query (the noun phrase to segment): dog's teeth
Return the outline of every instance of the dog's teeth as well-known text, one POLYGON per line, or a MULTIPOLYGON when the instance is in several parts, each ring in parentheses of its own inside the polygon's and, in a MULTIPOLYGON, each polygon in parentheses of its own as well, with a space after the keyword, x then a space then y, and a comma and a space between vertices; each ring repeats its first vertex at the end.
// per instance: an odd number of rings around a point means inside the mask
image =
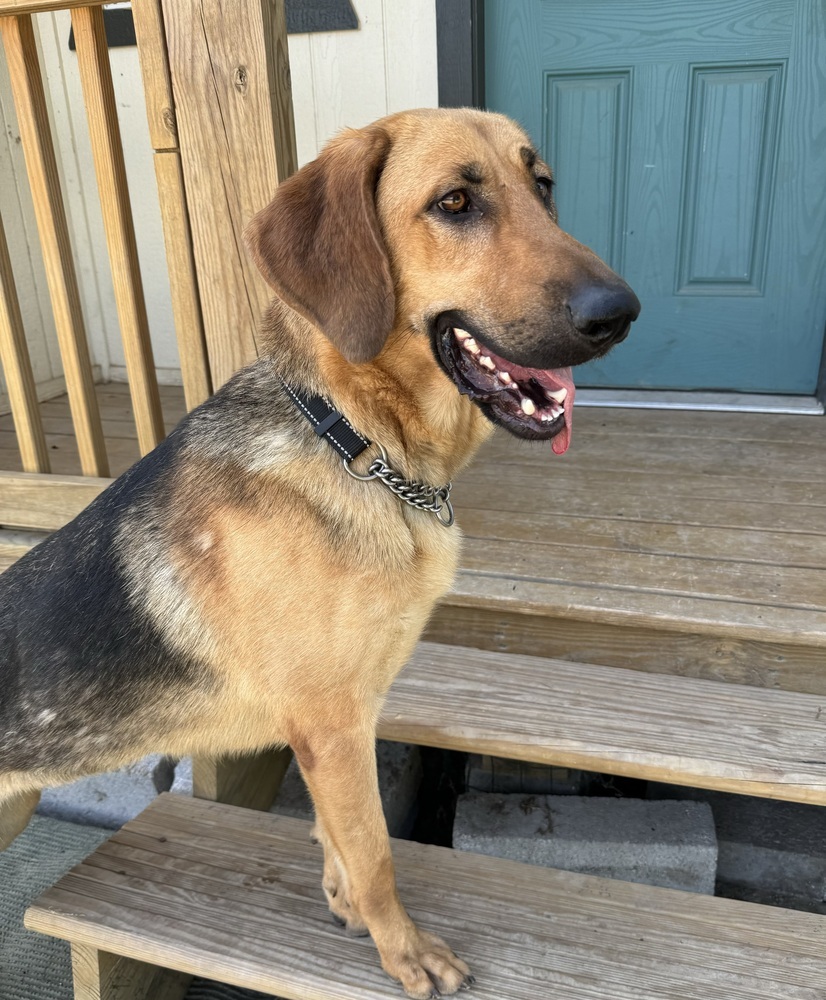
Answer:
POLYGON ((479 364, 488 369, 494 371, 496 367, 495 364, 489 356, 482 356, 477 360, 479 360, 479 364))
POLYGON ((564 387, 557 390, 550 390, 546 388, 544 390, 546 397, 550 400, 552 400, 558 403, 563 403, 567 396, 568 390, 564 387))
POLYGON ((480 349, 474 339, 470 337, 462 343, 463 348, 469 351, 475 355, 480 354, 480 349))
POLYGON ((504 384, 509 385, 513 383, 513 380, 509 374, 506 372, 497 371, 497 376, 504 384))
POLYGON ((564 408, 560 406, 552 406, 551 409, 552 416, 554 419, 564 413, 564 408))
POLYGON ((454 328, 454 333, 458 340, 465 341, 471 339, 470 334, 466 331, 458 328, 454 328))
POLYGON ((524 413, 529 416, 534 414, 536 409, 535 405, 531 399, 524 397, 521 401, 521 408, 524 413))
POLYGON ((545 412, 541 414, 541 420, 544 422, 551 422, 554 418, 554 414, 545 412))

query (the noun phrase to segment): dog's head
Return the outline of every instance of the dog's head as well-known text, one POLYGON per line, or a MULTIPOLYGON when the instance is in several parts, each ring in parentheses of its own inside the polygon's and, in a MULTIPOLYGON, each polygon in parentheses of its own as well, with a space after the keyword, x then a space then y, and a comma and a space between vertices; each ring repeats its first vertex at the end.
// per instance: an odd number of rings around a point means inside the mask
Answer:
POLYGON ((322 330, 343 356, 353 363, 366 363, 381 353, 391 332, 419 335, 446 376, 491 419, 522 438, 555 439, 554 450, 562 453, 568 445, 574 390, 570 367, 600 356, 625 337, 641 306, 632 290, 592 252, 564 232, 557 224, 552 175, 521 128, 503 116, 473 110, 433 110, 397 114, 364 129, 347 131, 331 142, 317 158, 281 185, 273 202, 252 220, 246 234, 252 256, 280 298, 322 330))

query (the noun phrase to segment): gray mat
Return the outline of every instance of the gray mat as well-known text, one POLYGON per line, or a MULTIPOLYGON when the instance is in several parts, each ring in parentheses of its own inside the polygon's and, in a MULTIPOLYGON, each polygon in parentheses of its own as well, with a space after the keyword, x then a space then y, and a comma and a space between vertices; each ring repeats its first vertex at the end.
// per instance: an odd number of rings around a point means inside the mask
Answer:
MULTIPOLYGON (((23 914, 30 903, 111 835, 111 831, 35 816, 27 829, 6 852, 0 854, 0 1000, 73 1000, 69 944, 60 940, 24 930, 23 914)), ((265 1000, 264 994, 203 980, 194 980, 185 1000, 265 1000)))
POLYGON ((95 849, 112 832, 94 827, 85 827, 35 816, 27 829, 0 858, 0 1000, 72 1000, 73 995, 69 946, 65 942, 24 930, 23 913, 30 903, 67 871, 95 849))

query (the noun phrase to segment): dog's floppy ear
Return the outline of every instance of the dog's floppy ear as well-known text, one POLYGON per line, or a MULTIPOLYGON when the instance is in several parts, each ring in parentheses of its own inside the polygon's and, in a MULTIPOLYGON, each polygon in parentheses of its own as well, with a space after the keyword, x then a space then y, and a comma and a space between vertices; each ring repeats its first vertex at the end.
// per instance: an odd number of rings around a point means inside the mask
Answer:
POLYGON ((391 142, 386 132, 376 126, 344 132, 324 149, 320 156, 281 184, 273 201, 253 218, 245 231, 246 244, 262 274, 281 299, 320 328, 345 358, 358 364, 378 355, 393 325, 395 306, 393 286, 375 203, 376 186, 391 142))

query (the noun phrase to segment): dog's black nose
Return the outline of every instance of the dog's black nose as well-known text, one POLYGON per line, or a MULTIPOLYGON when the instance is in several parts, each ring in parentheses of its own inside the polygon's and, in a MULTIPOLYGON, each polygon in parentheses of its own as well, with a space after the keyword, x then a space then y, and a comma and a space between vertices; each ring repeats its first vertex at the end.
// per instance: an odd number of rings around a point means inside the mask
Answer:
POLYGON ((621 339, 627 332, 631 322, 637 318, 641 308, 639 300, 633 291, 624 282, 615 284, 589 284, 578 287, 570 296, 567 303, 573 324, 580 333, 589 338, 601 342, 621 339))

